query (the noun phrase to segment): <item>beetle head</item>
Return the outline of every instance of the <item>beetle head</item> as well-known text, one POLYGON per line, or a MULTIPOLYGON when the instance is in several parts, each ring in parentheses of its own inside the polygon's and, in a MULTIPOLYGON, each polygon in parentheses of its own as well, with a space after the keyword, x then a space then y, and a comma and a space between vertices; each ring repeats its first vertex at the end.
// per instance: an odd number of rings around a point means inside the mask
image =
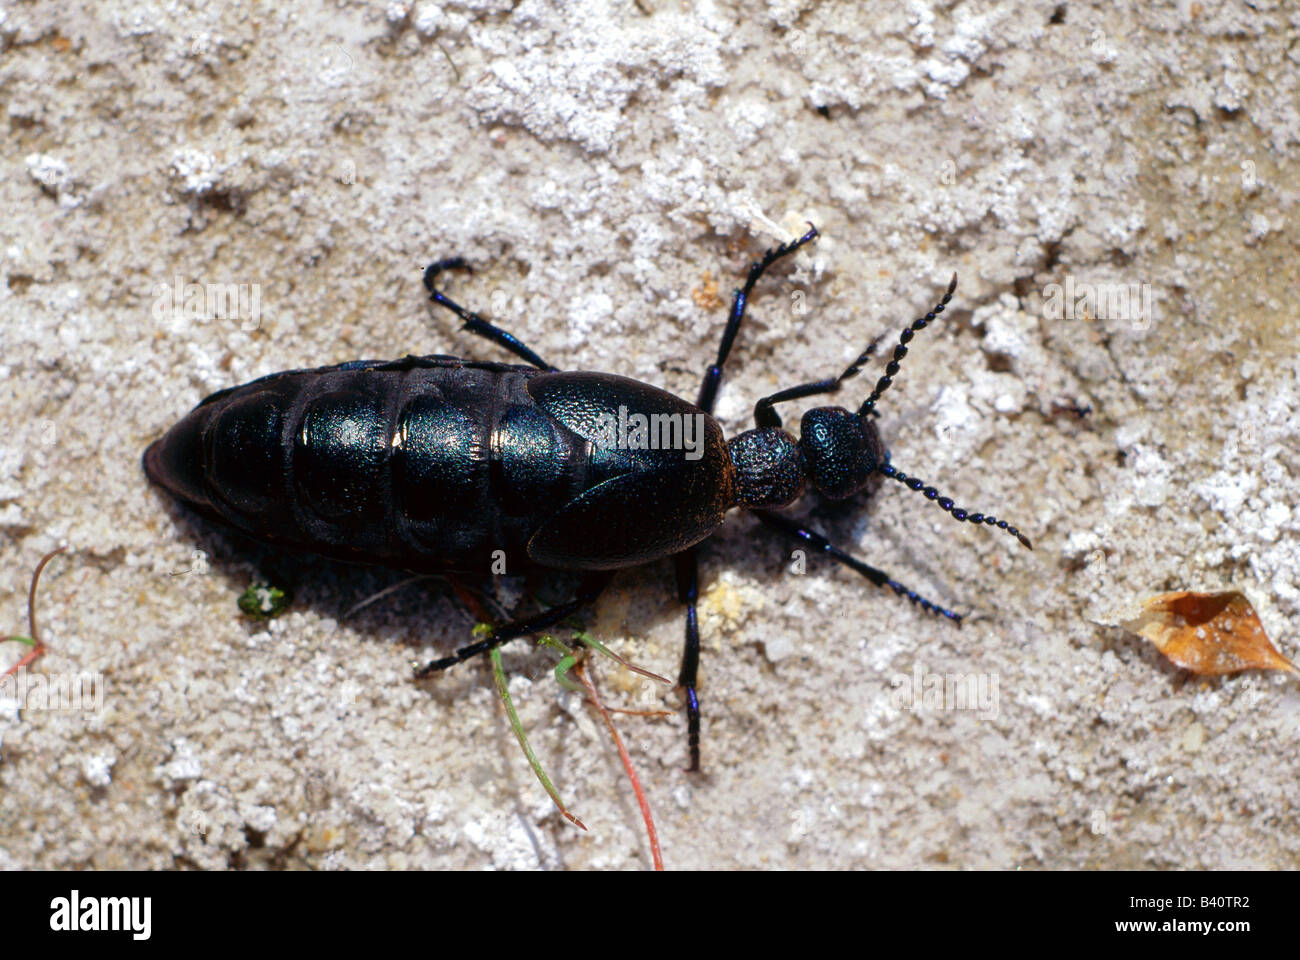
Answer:
POLYGON ((872 419, 839 407, 822 407, 807 411, 802 418, 799 445, 806 467, 806 475, 816 490, 828 499, 840 501, 861 491, 885 461, 886 453, 878 431, 872 419))

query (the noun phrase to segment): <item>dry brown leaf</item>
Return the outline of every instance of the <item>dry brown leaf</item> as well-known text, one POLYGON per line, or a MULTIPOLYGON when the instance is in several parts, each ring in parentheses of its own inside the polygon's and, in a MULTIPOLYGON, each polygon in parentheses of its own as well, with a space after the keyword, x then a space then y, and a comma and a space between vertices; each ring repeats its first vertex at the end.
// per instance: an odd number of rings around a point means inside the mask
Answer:
POLYGON ((1125 628, 1150 640, 1166 656, 1178 666, 1200 675, 1228 674, 1250 669, 1274 669, 1300 673, 1270 642, 1250 601, 1239 591, 1204 593, 1180 591, 1154 596, 1143 603, 1143 615, 1124 624, 1125 628))

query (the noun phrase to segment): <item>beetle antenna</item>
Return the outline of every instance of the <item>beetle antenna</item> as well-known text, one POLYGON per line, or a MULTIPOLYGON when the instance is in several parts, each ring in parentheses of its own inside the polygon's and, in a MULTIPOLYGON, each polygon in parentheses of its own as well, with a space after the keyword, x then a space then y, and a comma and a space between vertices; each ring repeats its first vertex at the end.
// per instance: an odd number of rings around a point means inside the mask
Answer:
POLYGON ((957 520, 994 526, 1007 532, 1018 539, 1022 545, 1031 550, 1033 546, 1029 539, 1015 527, 991 515, 968 511, 955 506, 952 499, 940 495, 936 488, 927 485, 921 479, 910 476, 896 469, 886 462, 877 468, 880 473, 907 486, 912 490, 920 492, 928 499, 934 501, 957 520))
MULTIPOLYGON (((876 402, 892 383, 894 377, 899 371, 901 361, 908 351, 907 345, 917 331, 921 330, 943 312, 952 297, 957 285, 957 274, 954 272, 947 290, 939 303, 926 315, 915 320, 900 334, 899 343, 894 349, 892 359, 887 363, 884 374, 879 380, 869 398, 863 403, 858 412, 859 416, 874 412, 876 402)), ((865 355, 856 362, 860 363, 867 357, 865 355)))

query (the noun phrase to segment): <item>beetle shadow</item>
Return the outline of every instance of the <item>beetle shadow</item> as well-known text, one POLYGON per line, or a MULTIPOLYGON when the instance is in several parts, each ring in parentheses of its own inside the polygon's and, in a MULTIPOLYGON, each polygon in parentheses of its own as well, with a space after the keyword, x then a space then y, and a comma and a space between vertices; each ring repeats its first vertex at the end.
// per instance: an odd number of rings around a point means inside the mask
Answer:
MULTIPOLYGON (((960 607, 974 613, 974 602, 952 593, 942 572, 933 561, 933 555, 919 551, 914 540, 893 538, 889 531, 874 521, 874 516, 897 491, 883 485, 883 478, 876 476, 872 493, 840 501, 813 498, 814 507, 806 513, 809 523, 838 547, 943 606, 960 607), (865 541, 862 536, 864 529, 868 532, 865 541)), ((845 570, 846 575, 865 589, 876 590, 900 603, 907 603, 889 591, 878 588, 858 575, 845 570)), ((899 496, 901 509, 924 514, 924 505, 907 501, 899 496)), ((821 559, 824 566, 839 566, 828 559, 821 559)))
POLYGON ((443 602, 456 603, 451 589, 442 578, 430 577, 403 589, 401 585, 415 576, 408 572, 330 558, 316 554, 291 552, 268 546, 236 530, 205 518, 165 496, 159 495, 174 526, 175 542, 192 547, 195 559, 189 568, 172 572, 172 577, 193 574, 216 576, 229 585, 230 612, 252 630, 262 629, 267 618, 249 616, 239 609, 236 602, 248 586, 262 583, 285 590, 289 595, 286 611, 307 609, 383 642, 401 642, 412 648, 432 643, 441 649, 440 639, 452 644, 452 632, 441 627, 447 618, 441 609, 443 602), (394 608, 400 611, 408 633, 432 639, 406 642, 395 628, 394 608), (378 601, 365 603, 378 595, 378 601))
MULTIPOLYGON (((207 566, 230 584, 231 610, 251 630, 261 629, 266 620, 242 614, 235 602, 248 586, 261 582, 289 592, 288 609, 310 609, 372 641, 405 647, 415 663, 423 652, 440 658, 473 641, 471 632, 477 620, 446 577, 277 549, 200 515, 159 492, 158 497, 176 528, 176 542, 192 545, 207 566)), ((881 561, 877 545, 857 543, 865 522, 880 505, 878 490, 840 502, 808 496, 790 515, 807 523, 833 543, 910 586, 918 584, 940 604, 972 608, 943 589, 943 577, 908 543, 883 543, 889 558, 881 561)), ((702 595, 724 566, 739 570, 758 579, 786 577, 792 552, 808 545, 781 535, 752 517, 741 521, 742 513, 729 515, 723 527, 700 544, 699 587, 702 595)), ((573 598, 582 575, 563 571, 536 569, 503 577, 458 577, 463 584, 487 599, 499 619, 526 614, 573 598)), ((684 621, 685 607, 679 602, 671 559, 642 566, 637 577, 620 570, 612 588, 628 593, 637 609, 650 612, 628 626, 633 633, 642 633, 671 621, 684 621)), ((842 576, 847 586, 880 593, 885 601, 905 602, 846 570, 842 576)), ((807 575, 829 574, 839 565, 809 550, 807 575)), ((589 622, 601 599, 577 620, 589 622)), ((174 576, 198 571, 181 569, 174 576)))
MULTIPOLYGON (((876 568, 935 603, 962 613, 968 620, 985 614, 976 600, 954 592, 934 554, 918 550, 913 540, 900 540, 874 520, 889 489, 885 488, 878 497, 876 491, 836 502, 812 494, 780 514, 820 534, 839 549, 876 568)), ((706 587, 725 547, 723 564, 755 574, 758 579, 835 577, 844 590, 860 590, 882 602, 911 606, 891 590, 880 587, 828 557, 805 542, 780 533, 752 516, 742 521, 729 516, 725 531, 707 541, 701 556, 701 593, 706 587), (789 570, 796 550, 804 553, 803 571, 796 575, 789 570)), ((946 623, 942 618, 926 614, 927 618, 946 623)))
MULTIPOLYGON (((175 542, 192 548, 191 565, 170 572, 170 576, 202 575, 219 577, 229 587, 229 611, 250 633, 265 629, 267 618, 251 616, 239 608, 238 600, 252 585, 263 584, 284 590, 289 596, 284 612, 308 610, 357 634, 360 641, 398 647, 410 660, 412 675, 431 658, 443 657, 477 640, 471 633, 478 619, 462 600, 448 577, 337 559, 309 552, 293 552, 264 544, 239 531, 198 514, 163 494, 156 494, 172 522, 175 542)), ((457 581, 485 600, 500 621, 573 598, 582 575, 558 571, 536 571, 497 578, 459 575, 457 581)), ((554 667, 555 658, 537 649, 523 664, 531 677, 554 667)), ((436 674, 420 683, 436 692, 436 674)), ((523 644, 513 644, 512 653, 525 649, 523 644)))

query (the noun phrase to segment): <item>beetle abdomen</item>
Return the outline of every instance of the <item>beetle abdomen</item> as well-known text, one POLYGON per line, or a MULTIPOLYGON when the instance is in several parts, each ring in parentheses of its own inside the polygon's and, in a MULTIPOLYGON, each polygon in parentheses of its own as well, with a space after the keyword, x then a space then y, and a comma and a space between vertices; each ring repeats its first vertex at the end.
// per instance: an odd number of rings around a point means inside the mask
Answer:
POLYGON ((607 374, 542 372, 530 367, 464 361, 448 357, 408 358, 390 363, 369 361, 277 374, 211 395, 145 452, 148 476, 199 512, 273 545, 416 570, 502 572, 530 565, 582 570, 613 569, 675 554, 708 536, 735 502, 733 466, 717 422, 690 403, 649 385, 607 374), (602 429, 631 414, 652 423, 670 420, 678 444, 630 444, 602 429))
POLYGON ((523 388, 533 369, 428 356, 390 363, 366 362, 275 375, 210 396, 145 453, 148 475, 199 512, 269 543, 412 569, 487 571, 495 550, 504 550, 507 563, 527 563, 526 544, 533 527, 586 487, 587 444, 534 406, 523 388))

